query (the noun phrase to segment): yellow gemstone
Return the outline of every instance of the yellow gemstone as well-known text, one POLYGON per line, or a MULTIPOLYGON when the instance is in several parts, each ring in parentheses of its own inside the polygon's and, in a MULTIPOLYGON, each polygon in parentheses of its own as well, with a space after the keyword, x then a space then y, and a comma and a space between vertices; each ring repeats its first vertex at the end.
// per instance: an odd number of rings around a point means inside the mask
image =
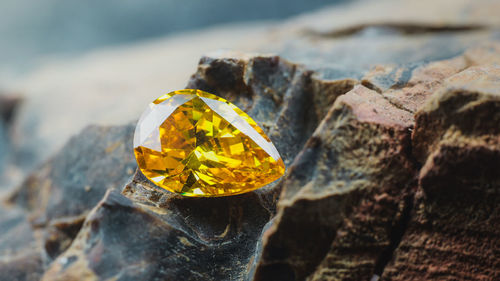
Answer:
POLYGON ((272 182, 281 177, 285 171, 285 166, 278 152, 270 140, 252 118, 228 101, 212 94, 198 90, 187 89, 172 92, 161 97, 151 103, 138 122, 134 137, 134 152, 141 172, 150 180, 161 188, 187 196, 201 197, 234 195, 254 190, 272 182))

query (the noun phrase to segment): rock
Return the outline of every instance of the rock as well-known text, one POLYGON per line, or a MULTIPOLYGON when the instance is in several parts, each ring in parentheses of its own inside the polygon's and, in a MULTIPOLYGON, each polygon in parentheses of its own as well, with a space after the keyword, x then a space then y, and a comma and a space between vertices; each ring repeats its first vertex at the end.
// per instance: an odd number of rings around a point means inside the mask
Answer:
POLYGON ((10 201, 25 208, 34 215, 37 224, 43 225, 55 219, 82 215, 92 209, 103 196, 107 189, 114 188, 121 188, 136 169, 136 165, 132 150, 133 125, 117 127, 89 127, 80 134, 72 138, 61 152, 34 172, 11 196, 10 201), (72 202, 71 206, 68 202, 72 202))
POLYGON ((0 95, 0 118, 6 123, 10 123, 16 111, 22 100, 22 99, 19 95, 15 95, 12 94, 8 95, 0 95))
POLYGON ((15 206, 2 204, 0 207, 1 216, 0 217, 0 280, 10 281, 11 280, 39 280, 44 270, 42 260, 41 250, 37 240, 35 232, 31 226, 27 214, 15 206))
POLYGON ((135 172, 136 165, 132 150, 133 126, 109 127, 101 127, 91 126, 73 138, 69 142, 62 151, 34 172, 9 196, 8 201, 24 209, 30 221, 31 226, 38 233, 36 237, 43 250, 39 250, 39 255, 44 258, 43 263, 48 264, 69 246, 78 232, 86 215, 102 199, 107 189, 121 188, 135 172))
POLYGON ((415 156, 422 162, 433 152, 435 151, 439 143, 447 139, 456 144, 462 137, 481 137, 487 142, 500 134, 500 127, 493 125, 496 121, 500 121, 500 117, 496 111, 499 107, 500 100, 498 87, 500 74, 500 68, 496 66, 486 66, 482 67, 471 67, 447 79, 443 87, 433 97, 421 111, 417 113, 416 118, 417 124, 413 135, 415 156))
POLYGON ((256 269, 255 280, 303 280, 312 273, 311 280, 324 280, 329 276, 341 279, 366 280, 372 276, 381 255, 390 245, 391 236, 404 210, 415 170, 410 157, 410 134, 413 118, 409 112, 393 107, 381 94, 357 85, 353 90, 338 98, 309 141, 291 166, 288 177, 284 181, 284 190, 278 204, 278 212, 272 226, 263 235, 263 245, 262 256, 256 269))
MULTIPOLYGON (((7 216, 0 218, 0 276, 8 279, 77 280, 280 280, 363 280, 460 279, 495 280, 500 278, 499 237, 499 136, 500 43, 495 42, 496 19, 475 19, 463 6, 478 14, 482 7, 495 8, 495 3, 465 1, 441 17, 433 13, 414 23, 402 22, 401 15, 389 15, 387 23, 348 23, 354 19, 343 18, 351 27, 330 27, 322 31, 305 24, 300 17, 280 28, 310 28, 280 52, 283 56, 234 53, 219 53, 202 57, 187 86, 218 94, 240 107, 256 120, 275 144, 288 167, 287 174, 278 182, 250 193, 223 198, 187 198, 163 191, 150 183, 136 168, 131 146, 133 125, 88 127, 70 141, 58 154, 34 171, 0 207, 7 216), (392 47, 376 54, 368 53, 367 43, 392 47), (370 38, 369 27, 386 32, 370 38), (349 64, 344 54, 351 54, 352 69, 349 64), (483 44, 476 43, 486 38, 490 41, 483 44)), ((282 39, 292 35, 286 31, 274 47, 287 45, 282 39)), ((330 11, 317 20, 332 19, 330 11)), ((365 11, 374 7, 367 4, 358 8, 365 11)), ((372 20, 384 17, 377 13, 372 20)))
POLYGON ((41 258, 39 252, 33 252, 22 256, 21 256, 8 262, 0 261, 0 272, 2 272, 2 276, 0 276, 0 280, 4 281, 18 280, 35 281, 40 280, 41 274, 43 270, 41 258))
POLYGON ((438 61, 417 65, 410 65, 402 67, 378 67, 369 72, 363 79, 362 83, 366 86, 384 95, 391 103, 400 108, 408 111, 414 113, 422 106, 433 92, 439 88, 444 80, 454 74, 462 70, 468 66, 466 59, 463 55, 447 60, 438 61))
POLYGON ((22 179, 20 173, 16 173, 17 171, 14 158, 10 133, 9 132, 11 128, 13 118, 22 100, 21 96, 14 94, 6 94, 0 93, 0 183, 0 194, 6 192, 13 184, 15 182, 22 179))
POLYGON ((500 180, 498 172, 500 165, 500 131, 498 126, 500 119, 500 67, 496 66, 471 67, 449 78, 440 89, 417 114, 413 140, 416 155, 425 162, 419 174, 419 186, 413 211, 406 231, 392 261, 384 272, 383 279, 390 280, 407 280, 415 278, 449 280, 495 280, 500 278, 500 260, 497 254, 500 250, 498 241, 500 218, 500 180))
POLYGON ((324 115, 323 106, 328 108, 329 104, 323 101, 331 96, 337 96, 347 91, 350 87, 333 87, 328 91, 319 92, 318 82, 313 83, 311 77, 312 73, 295 64, 290 63, 275 56, 257 56, 249 58, 244 55, 235 55, 235 58, 214 57, 210 58, 206 57, 202 58, 197 72, 188 83, 187 88, 196 88, 220 95, 231 101, 246 112, 261 125, 266 133, 273 141, 284 160, 285 164, 289 164, 300 150, 307 139, 324 115))
POLYGON ((253 253, 259 229, 268 221, 271 215, 269 211, 262 206, 256 194, 249 194, 232 200, 224 197, 214 200, 202 198, 187 202, 179 198, 168 198, 162 207, 146 205, 142 202, 134 203, 116 191, 110 191, 87 218, 82 229, 69 249, 52 264, 42 280, 78 280, 82 271, 98 280, 113 278, 121 280, 169 280, 184 276, 183 280, 241 280, 245 275, 249 260, 253 253))

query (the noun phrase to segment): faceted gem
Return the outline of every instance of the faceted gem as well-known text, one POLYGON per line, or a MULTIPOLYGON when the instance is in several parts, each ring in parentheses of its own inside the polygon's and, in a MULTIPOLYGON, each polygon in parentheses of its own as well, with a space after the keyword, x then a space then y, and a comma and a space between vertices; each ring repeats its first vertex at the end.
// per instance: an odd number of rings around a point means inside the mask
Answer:
POLYGON ((137 125, 134 137, 134 152, 141 172, 150 180, 161 188, 187 196, 201 197, 234 195, 254 190, 272 182, 281 177, 285 171, 285 165, 274 145, 252 118, 234 105, 222 98, 200 90, 187 89, 172 92, 161 97, 150 104, 148 109, 143 113, 137 125))

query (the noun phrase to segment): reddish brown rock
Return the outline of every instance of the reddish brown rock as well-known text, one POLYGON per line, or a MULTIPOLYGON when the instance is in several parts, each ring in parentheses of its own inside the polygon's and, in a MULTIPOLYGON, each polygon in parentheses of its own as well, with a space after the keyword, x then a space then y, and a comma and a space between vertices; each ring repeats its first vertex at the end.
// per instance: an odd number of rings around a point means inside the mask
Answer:
POLYGON ((499 66, 485 66, 483 67, 472 67, 449 78, 441 90, 435 94, 417 115, 413 140, 416 155, 426 163, 420 171, 419 182, 419 191, 407 230, 396 252, 393 260, 385 270, 382 279, 387 280, 435 279, 444 280, 495 280, 500 278, 499 238, 500 212, 500 179, 499 175, 500 159, 500 76, 499 66))
POLYGON ((463 56, 459 56, 452 59, 428 63, 421 65, 412 65, 400 67, 387 67, 379 66, 375 68, 364 77, 362 83, 368 87, 373 89, 379 92, 397 107, 414 113, 423 106, 426 101, 441 85, 445 79, 462 70, 468 66, 466 60, 463 56))
POLYGON ((263 248, 255 273, 255 280, 304 280, 309 274, 311 280, 324 280, 330 278, 357 280, 368 280, 386 261, 383 253, 390 250, 392 237, 402 230, 397 228, 408 205, 412 179, 416 171, 413 166, 410 155, 410 129, 412 125, 412 114, 393 106, 379 94, 362 86, 356 86, 352 91, 340 96, 292 165, 284 182, 284 190, 278 205, 278 212, 272 226, 263 235, 263 248))
POLYGON ((444 85, 432 98, 421 111, 416 114, 416 126, 413 135, 414 153, 422 164, 432 152, 436 150, 440 142, 447 139, 447 134, 451 137, 456 134, 474 137, 496 138, 499 134, 500 130, 499 124, 500 118, 498 114, 499 104, 499 86, 500 68, 496 66, 486 66, 482 67, 471 67, 447 79, 444 85))

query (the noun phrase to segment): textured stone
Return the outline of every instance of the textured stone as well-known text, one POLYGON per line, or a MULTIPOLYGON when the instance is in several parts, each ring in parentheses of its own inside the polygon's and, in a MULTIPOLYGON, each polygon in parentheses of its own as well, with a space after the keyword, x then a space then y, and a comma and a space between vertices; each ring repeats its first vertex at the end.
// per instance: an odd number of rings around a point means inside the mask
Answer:
MULTIPOLYGON (((78 232, 85 217, 103 196, 107 189, 121 188, 133 174, 136 168, 132 147, 133 125, 118 127, 89 127, 70 141, 62 151, 42 166, 29 177, 9 196, 8 201, 17 205, 25 212, 24 216, 30 219, 25 222, 26 229, 34 228, 36 240, 27 243, 24 239, 18 247, 32 249, 31 243, 36 243, 36 250, 44 265, 48 264, 69 246, 78 232)), ((0 238, 9 242, 4 245, 16 245, 9 237, 16 234, 2 234, 0 238)))
POLYGON ((19 280, 34 281, 38 281, 42 275, 43 270, 42 259, 39 252, 35 251, 15 258, 8 262, 0 261, 0 272, 3 274, 0 276, 0 280, 4 281, 19 280))
POLYGON ((455 74, 468 66, 467 59, 462 56, 459 56, 451 59, 439 61, 418 65, 409 65, 400 67, 382 66, 375 67, 373 70, 366 74, 362 81, 364 85, 381 93, 393 104, 398 107, 413 113, 420 109, 432 93, 439 88, 445 79, 455 74))
POLYGON ((44 270, 42 260, 41 248, 39 242, 36 238, 37 235, 31 226, 27 214, 21 209, 11 205, 0 205, 0 280, 10 281, 11 280, 39 280, 44 270))
POLYGON ((186 88, 197 88, 209 92, 217 92, 223 97, 232 102, 253 118, 264 130, 280 152, 285 164, 288 165, 299 151, 326 112, 322 109, 329 105, 323 101, 331 96, 337 96, 344 93, 348 87, 333 87, 328 91, 314 91, 322 89, 318 87, 314 88, 311 78, 311 72, 276 56, 259 56, 251 57, 240 54, 230 54, 233 56, 226 57, 222 55, 211 57, 202 57, 197 71, 192 77, 186 88), (288 124, 294 124, 293 128, 288 124))
POLYGON ((386 269, 383 276, 383 280, 406 280, 418 278, 446 280, 495 280, 500 278, 499 240, 500 208, 500 180, 498 172, 500 165, 500 131, 498 125, 500 121, 500 68, 496 66, 470 67, 446 80, 444 85, 417 114, 413 139, 416 155, 425 162, 419 174, 419 188, 410 222, 393 260, 386 269))
POLYGON ((45 224, 55 219, 71 216, 78 216, 87 212, 101 199, 107 189, 112 188, 121 188, 136 169, 136 164, 133 154, 132 145, 133 125, 123 127, 90 127, 80 134, 72 138, 62 151, 32 174, 11 196, 9 200, 25 208, 32 214, 37 224, 45 224))
POLYGON ((409 156, 410 135, 409 128, 412 124, 412 115, 393 106, 379 94, 362 86, 356 86, 353 90, 338 98, 303 150, 292 164, 289 175, 284 181, 285 188, 278 205, 278 212, 272 226, 264 233, 262 256, 256 269, 255 280, 303 280, 321 263, 320 268, 312 275, 311 280, 322 280, 329 276, 349 278, 356 280, 370 279, 381 252, 390 246, 392 226, 398 220, 404 208, 414 169, 409 156))
POLYGON ((414 152, 417 158, 422 162, 434 151, 442 140, 448 135, 452 136, 458 135, 487 138, 484 140, 493 139, 500 134, 500 126, 491 126, 500 120, 497 111, 499 107, 499 84, 500 70, 499 66, 489 66, 479 67, 475 66, 467 69, 449 78, 442 87, 416 116, 417 125, 413 134, 414 146, 414 152), (426 126, 417 126, 424 123, 426 126))
POLYGON ((78 280, 80 271, 85 272, 99 280, 114 278, 121 280, 164 280, 175 279, 182 275, 184 280, 239 280, 243 279, 255 246, 259 233, 256 229, 260 229, 270 218, 270 212, 262 206, 256 194, 243 195, 233 199, 229 197, 192 199, 188 201, 173 197, 160 208, 140 202, 134 203, 116 191, 110 191, 87 218, 82 229, 70 248, 53 263, 42 280, 78 280))
MULTIPOLYGON (((357 9, 370 12, 371 23, 359 23, 358 12, 339 10, 317 18, 317 28, 308 16, 281 27, 272 39, 283 56, 222 53, 203 57, 187 86, 219 94, 252 116, 277 147, 289 169, 287 175, 277 183, 240 196, 217 198, 186 198, 159 190, 140 173, 136 173, 131 144, 133 124, 119 127, 89 127, 52 159, 35 170, 0 209, 5 216, 0 217, 0 277, 12 279, 75 280, 274 280, 405 280, 494 280, 499 279, 499 176, 499 106, 498 33, 494 18, 486 17, 499 3, 480 1, 446 2, 444 15, 426 10, 431 2, 413 4, 416 9, 388 15, 388 1, 377 14, 371 4, 360 4, 357 9), (387 17, 388 23, 376 22, 387 17)), ((403 9, 406 4, 394 4, 396 8, 403 9)))

